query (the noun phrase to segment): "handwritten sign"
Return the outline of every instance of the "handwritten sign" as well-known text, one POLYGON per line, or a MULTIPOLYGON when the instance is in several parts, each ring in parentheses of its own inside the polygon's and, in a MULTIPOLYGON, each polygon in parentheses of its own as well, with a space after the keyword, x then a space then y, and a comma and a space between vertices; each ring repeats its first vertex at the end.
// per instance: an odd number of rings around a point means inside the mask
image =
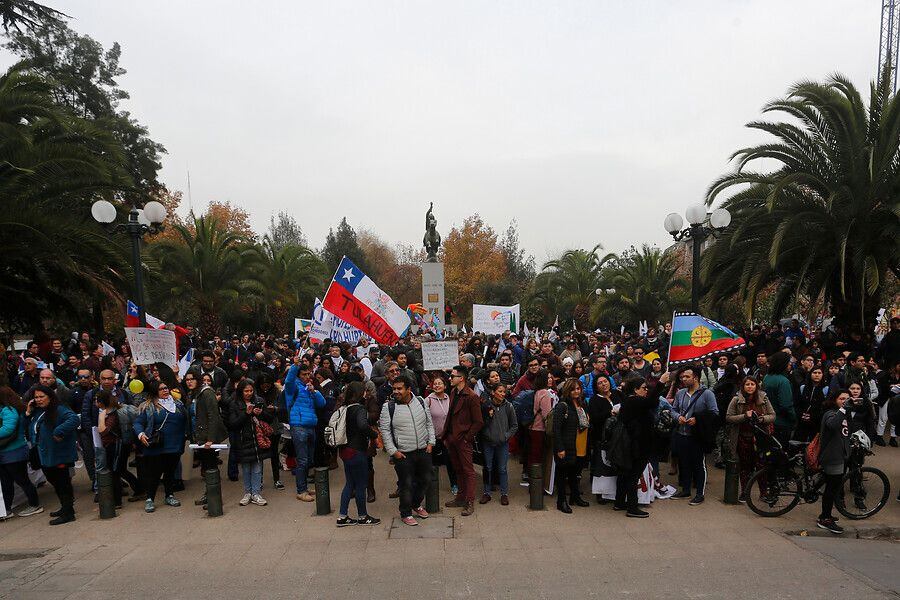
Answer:
POLYGON ((438 370, 451 369, 459 363, 459 359, 458 342, 454 340, 449 341, 425 342, 422 345, 423 366, 425 371, 434 370, 438 370))
POLYGON ((139 365, 154 364, 160 362, 177 369, 178 362, 176 347, 176 340, 174 331, 162 329, 138 328, 125 327, 125 332, 131 350, 133 363, 139 365))

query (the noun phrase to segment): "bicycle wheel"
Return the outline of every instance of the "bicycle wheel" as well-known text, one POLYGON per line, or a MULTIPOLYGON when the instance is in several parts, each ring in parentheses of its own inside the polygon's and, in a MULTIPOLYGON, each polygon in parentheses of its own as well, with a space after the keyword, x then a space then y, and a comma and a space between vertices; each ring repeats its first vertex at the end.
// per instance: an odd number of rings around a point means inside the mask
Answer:
POLYGON ((766 517, 775 517, 783 515, 795 507, 800 501, 801 484, 797 475, 790 471, 778 473, 771 469, 761 469, 754 473, 748 483, 745 499, 750 509, 757 514, 766 517))
POLYGON ((867 518, 879 512, 887 503, 890 493, 890 486, 887 476, 877 468, 869 467, 863 467, 859 469, 847 472, 842 480, 841 487, 835 499, 835 506, 841 514, 849 519, 856 520, 867 518))

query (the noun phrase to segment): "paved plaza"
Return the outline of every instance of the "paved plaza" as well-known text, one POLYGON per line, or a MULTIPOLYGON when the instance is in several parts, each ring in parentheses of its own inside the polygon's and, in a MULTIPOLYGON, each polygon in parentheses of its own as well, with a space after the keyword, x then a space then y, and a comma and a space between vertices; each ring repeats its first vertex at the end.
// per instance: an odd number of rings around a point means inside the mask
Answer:
MULTIPOLYGON (((155 514, 144 514, 142 503, 127 504, 114 520, 99 521, 82 472, 76 480, 78 521, 69 525, 49 528, 47 514, 0 523, 0 597, 13 599, 204 598, 749 598, 897 598, 897 544, 886 541, 841 540, 820 536, 813 522, 818 506, 802 505, 782 519, 762 519, 744 507, 721 504, 722 472, 712 468, 709 498, 701 507, 691 507, 683 500, 659 500, 653 504, 649 520, 627 519, 607 506, 593 505, 564 516, 548 498, 546 511, 528 511, 527 494, 515 474, 510 506, 478 505, 474 517, 459 517, 459 510, 444 510, 439 517, 453 517, 453 538, 431 535, 450 524, 446 521, 390 534, 397 502, 386 498, 395 478, 383 455, 376 462, 379 496, 369 512, 383 519, 379 526, 336 529, 333 516, 315 517, 313 505, 298 502, 290 490, 263 489, 270 505, 239 507, 240 484, 225 482, 226 515, 216 519, 205 518, 191 500, 201 494, 200 480, 189 480, 181 508, 159 507, 155 514), (782 532, 806 530, 813 539, 787 536, 782 532), (395 539, 417 533, 426 539, 395 539)), ((854 528, 900 527, 900 505, 893 490, 890 504, 874 518, 861 523, 840 522, 848 528, 847 538, 855 538, 854 528)), ((885 448, 871 462, 887 471, 895 488, 900 478, 900 449, 885 448)), ((341 470, 331 472, 332 503, 335 509, 343 478, 341 470)), ((45 486, 39 491, 46 507, 55 508, 53 492, 45 486)))

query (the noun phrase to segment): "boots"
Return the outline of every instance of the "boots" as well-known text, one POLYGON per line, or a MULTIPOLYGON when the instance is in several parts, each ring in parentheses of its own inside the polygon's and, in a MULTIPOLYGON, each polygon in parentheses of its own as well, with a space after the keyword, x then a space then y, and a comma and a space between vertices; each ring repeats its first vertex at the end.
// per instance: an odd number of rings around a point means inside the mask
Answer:
POLYGON ((557 502, 557 509, 562 512, 566 514, 570 514, 573 512, 565 497, 561 496, 557 502))
POLYGON ((49 521, 49 525, 58 525, 74 521, 76 520, 74 509, 72 505, 68 505, 61 508, 60 513, 57 517, 49 521))
POLYGON ((588 507, 589 503, 582 499, 580 495, 571 495, 569 499, 569 504, 581 507, 588 507))
POLYGON ((464 509, 461 513, 461 516, 469 516, 473 514, 474 514, 475 509, 474 504, 474 502, 470 502, 466 504, 464 509))

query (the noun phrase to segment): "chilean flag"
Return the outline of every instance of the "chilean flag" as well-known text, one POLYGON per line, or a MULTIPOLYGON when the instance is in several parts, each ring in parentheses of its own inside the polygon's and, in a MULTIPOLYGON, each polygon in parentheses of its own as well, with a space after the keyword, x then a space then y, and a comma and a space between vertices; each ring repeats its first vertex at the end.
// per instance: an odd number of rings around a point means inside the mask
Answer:
MULTIPOLYGON (((137 305, 130 300, 127 300, 126 308, 125 325, 127 327, 139 327, 139 309, 137 305)), ((160 329, 165 326, 165 322, 149 314, 145 314, 148 328, 160 329)))
POLYGON ((351 261, 344 255, 322 302, 324 308, 335 316, 360 330, 380 344, 392 345, 405 333, 411 323, 406 311, 400 307, 351 261))

